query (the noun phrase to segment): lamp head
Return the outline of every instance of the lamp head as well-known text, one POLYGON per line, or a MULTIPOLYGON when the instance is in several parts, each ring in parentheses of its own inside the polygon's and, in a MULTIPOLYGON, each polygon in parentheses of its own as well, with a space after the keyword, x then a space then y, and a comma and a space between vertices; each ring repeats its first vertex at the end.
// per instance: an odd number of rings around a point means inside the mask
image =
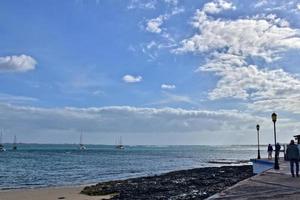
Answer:
POLYGON ((258 123, 256 126, 257 131, 259 131, 260 127, 260 125, 258 123))
POLYGON ((277 115, 278 114, 274 113, 272 115, 272 121, 275 123, 277 119, 277 115))

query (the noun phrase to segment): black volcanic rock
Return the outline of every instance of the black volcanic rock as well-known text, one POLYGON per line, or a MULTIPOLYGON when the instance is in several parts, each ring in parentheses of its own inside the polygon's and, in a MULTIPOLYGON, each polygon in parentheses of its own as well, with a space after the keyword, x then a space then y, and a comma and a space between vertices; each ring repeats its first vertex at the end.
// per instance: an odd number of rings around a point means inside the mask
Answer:
POLYGON ((110 181, 96 184, 96 185, 85 187, 81 193, 92 196, 101 195, 115 194, 112 199, 128 200, 143 199, 147 200, 166 199, 172 200, 195 199, 204 199, 229 187, 244 179, 251 177, 253 175, 252 170, 252 166, 248 165, 242 166, 235 166, 213 167, 201 168, 186 170, 176 171, 156 176, 135 178, 117 181, 110 181))

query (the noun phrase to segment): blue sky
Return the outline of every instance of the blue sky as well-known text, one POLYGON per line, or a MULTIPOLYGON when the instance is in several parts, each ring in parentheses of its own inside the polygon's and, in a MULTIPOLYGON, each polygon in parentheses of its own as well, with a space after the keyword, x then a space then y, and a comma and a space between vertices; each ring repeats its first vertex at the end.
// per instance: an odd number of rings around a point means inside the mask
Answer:
POLYGON ((204 1, 150 0, 141 1, 133 0, 113 0, 23 1, 5 0, 0 2, 0 111, 2 118, 0 125, 4 130, 4 141, 9 142, 15 133, 21 142, 68 143, 78 142, 79 134, 83 130, 86 143, 98 143, 109 144, 114 143, 116 137, 123 135, 126 144, 210 144, 255 143, 255 127, 258 122, 262 127, 262 141, 270 144, 273 140, 270 113, 277 112, 281 120, 278 125, 280 141, 286 142, 295 134, 299 134, 300 80, 299 76, 300 48, 300 2, 295 0, 285 2, 277 0, 237 1, 222 0, 204 1))

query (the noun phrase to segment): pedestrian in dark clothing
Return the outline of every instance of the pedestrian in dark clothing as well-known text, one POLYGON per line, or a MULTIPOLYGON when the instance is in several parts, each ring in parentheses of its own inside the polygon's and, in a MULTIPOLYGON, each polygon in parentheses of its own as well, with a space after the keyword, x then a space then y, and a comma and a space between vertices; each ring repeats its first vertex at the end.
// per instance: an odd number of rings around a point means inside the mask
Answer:
POLYGON ((269 160, 273 158, 272 157, 273 148, 271 144, 268 145, 268 151, 267 149, 268 153, 268 158, 269 160))
POLYGON ((297 146, 297 145, 294 144, 294 140, 291 140, 290 145, 288 145, 286 153, 287 153, 287 157, 290 162, 290 170, 293 178, 294 176, 295 178, 294 169, 294 163, 296 166, 296 176, 299 177, 299 150, 297 146))

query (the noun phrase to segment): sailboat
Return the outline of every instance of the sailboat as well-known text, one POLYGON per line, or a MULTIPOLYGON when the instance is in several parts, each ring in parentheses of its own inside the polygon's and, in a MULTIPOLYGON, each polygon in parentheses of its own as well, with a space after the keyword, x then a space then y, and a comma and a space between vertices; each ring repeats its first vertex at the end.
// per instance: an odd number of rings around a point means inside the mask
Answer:
POLYGON ((3 144, 2 143, 2 131, 1 129, 0 140, 0 152, 3 152, 7 150, 5 149, 3 144))
POLYGON ((17 150, 17 140, 16 135, 14 135, 13 148, 13 150, 17 150))
POLYGON ((120 137, 118 143, 117 141, 116 148, 119 149, 124 149, 124 145, 122 145, 122 137, 120 137))
POLYGON ((86 148, 83 143, 82 138, 82 133, 80 134, 80 138, 79 149, 82 150, 86 150, 86 148))

